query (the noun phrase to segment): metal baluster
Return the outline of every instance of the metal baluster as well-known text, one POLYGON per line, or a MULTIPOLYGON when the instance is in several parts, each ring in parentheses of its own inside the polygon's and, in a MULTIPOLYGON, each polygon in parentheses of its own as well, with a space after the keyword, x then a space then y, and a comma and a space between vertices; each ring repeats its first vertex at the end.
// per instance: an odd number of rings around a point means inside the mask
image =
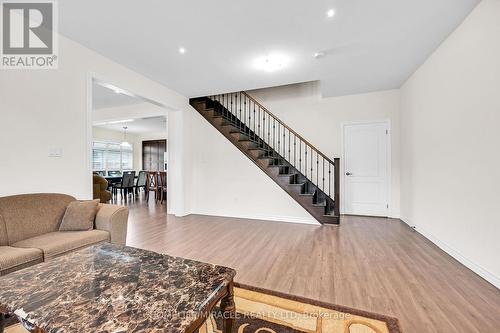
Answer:
POLYGON ((299 172, 302 172, 302 141, 303 140, 299 139, 299 172))
POLYGON ((296 136, 294 133, 294 167, 296 167, 296 136))
POLYGON ((310 178, 312 182, 313 178, 313 150, 311 146, 311 155, 310 153, 311 163, 310 165, 311 169, 311 173, 310 178))
POLYGON ((275 131, 276 133, 275 124, 275 119, 273 116, 273 149, 276 150, 276 135, 275 131))
POLYGON ((278 121, 278 142, 277 140, 278 146, 278 154, 282 155, 281 154, 281 140, 280 142, 281 137, 280 133, 281 129, 280 123, 278 121))
POLYGON ((322 177, 323 187, 322 189, 324 193, 325 191, 325 159, 323 156, 323 161, 322 166, 323 168, 322 173, 322 177))
POLYGON ((260 110, 260 106, 259 104, 258 111, 258 131, 259 143, 259 147, 262 140, 261 125, 260 110))
POLYGON ((245 95, 244 106, 244 116, 242 122, 243 120, 242 129, 243 129, 245 134, 246 134, 245 124, 246 118, 246 110, 247 98, 245 95))
POLYGON ((256 127, 256 123, 255 112, 256 112, 255 107, 255 101, 253 104, 253 132, 254 138, 256 141, 255 135, 256 137, 256 133, 255 131, 256 127))
MULTIPOLYGON (((328 180, 329 187, 328 192, 329 197, 331 197, 331 163, 329 163, 328 180)), ((334 203, 337 204, 339 203, 334 203)))
POLYGON ((308 148, 306 143, 305 146, 305 175, 307 179, 307 170, 308 172, 307 165, 307 152, 308 148))
POLYGON ((316 184, 319 188, 319 155, 317 151, 316 152, 316 170, 317 168, 316 183, 318 184, 316 184))
POLYGON ((291 149, 290 142, 291 134, 289 129, 288 131, 288 135, 289 133, 288 140, 288 159, 291 160, 291 149))
POLYGON ((283 127, 283 157, 286 157, 286 140, 285 131, 285 127, 283 127))
POLYGON ((249 99, 248 118, 248 126, 247 124, 248 128, 249 135, 250 137, 251 127, 251 105, 252 101, 250 100, 249 99))
POLYGON ((272 148, 271 135, 270 136, 271 132, 270 134, 271 124, 270 116, 268 113, 267 117, 268 121, 267 120, 268 128, 268 142, 270 147, 272 148))

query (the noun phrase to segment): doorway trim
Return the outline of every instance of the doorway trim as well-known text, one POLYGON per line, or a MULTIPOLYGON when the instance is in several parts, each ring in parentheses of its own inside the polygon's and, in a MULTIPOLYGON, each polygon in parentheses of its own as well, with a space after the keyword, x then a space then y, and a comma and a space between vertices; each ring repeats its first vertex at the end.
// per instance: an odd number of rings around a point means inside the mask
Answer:
POLYGON ((340 173, 341 171, 341 214, 345 214, 345 205, 346 201, 345 192, 346 177, 345 173, 346 167, 345 130, 347 126, 373 124, 385 124, 387 129, 387 138, 386 142, 387 152, 387 200, 388 206, 387 217, 393 217, 392 189, 392 134, 391 119, 381 119, 379 120, 351 121, 341 123, 341 152, 342 160, 340 173))
MULTIPOLYGON (((87 175, 86 176, 88 186, 87 190, 90 196, 92 196, 93 189, 92 178, 92 157, 93 123, 92 119, 93 103, 93 83, 103 83, 111 85, 121 89, 130 96, 137 98, 145 102, 153 104, 165 110, 165 116, 167 119, 167 125, 168 127, 169 115, 169 111, 174 110, 170 107, 158 102, 142 96, 135 93, 130 90, 123 88, 123 84, 114 84, 116 82, 94 72, 87 72, 86 83, 86 127, 85 136, 86 152, 85 156, 86 170, 87 175)), ((168 157, 170 161, 170 149, 167 149, 168 157)), ((167 143, 169 133, 167 127, 167 143)), ((168 205, 168 196, 167 197, 167 207, 168 205)), ((166 174, 169 177, 170 172, 166 174)), ((88 198, 92 200, 92 197, 88 198)))

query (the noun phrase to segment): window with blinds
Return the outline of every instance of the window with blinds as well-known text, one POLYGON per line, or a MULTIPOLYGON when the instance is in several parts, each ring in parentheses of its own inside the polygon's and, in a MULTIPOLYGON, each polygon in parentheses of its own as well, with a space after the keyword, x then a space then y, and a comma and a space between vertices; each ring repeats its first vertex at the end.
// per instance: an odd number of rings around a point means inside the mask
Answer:
POLYGON ((93 171, 112 171, 117 170, 121 171, 133 169, 133 146, 122 146, 120 143, 104 141, 93 141, 93 171))

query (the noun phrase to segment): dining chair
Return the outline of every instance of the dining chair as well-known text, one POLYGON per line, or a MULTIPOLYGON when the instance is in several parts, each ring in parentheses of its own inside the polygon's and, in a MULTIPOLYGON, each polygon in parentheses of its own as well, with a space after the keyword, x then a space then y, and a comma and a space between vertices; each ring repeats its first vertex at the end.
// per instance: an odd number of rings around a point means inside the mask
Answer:
POLYGON ((115 194, 117 194, 117 191, 120 190, 122 198, 126 198, 127 197, 129 193, 133 193, 134 188, 135 172, 136 171, 124 171, 123 174, 121 182, 113 187, 115 194))
POLYGON ((158 172, 158 190, 160 197, 160 202, 162 205, 167 196, 167 175, 165 171, 162 171, 158 172))
POLYGON ((158 183, 157 172, 155 171, 149 171, 147 172, 146 185, 146 200, 149 200, 149 196, 151 191, 153 191, 155 196, 155 201, 158 200, 158 183))
POLYGON ((137 195, 139 194, 139 190, 142 189, 146 192, 147 174, 147 172, 145 171, 139 171, 139 173, 135 183, 135 194, 137 195))
MULTIPOLYGON (((113 194, 114 196, 118 190, 115 188, 121 184, 121 179, 117 179, 119 180, 108 180, 109 184, 109 188, 113 194)), ((107 173, 108 177, 122 177, 122 175, 121 171, 117 170, 108 170, 107 173)))

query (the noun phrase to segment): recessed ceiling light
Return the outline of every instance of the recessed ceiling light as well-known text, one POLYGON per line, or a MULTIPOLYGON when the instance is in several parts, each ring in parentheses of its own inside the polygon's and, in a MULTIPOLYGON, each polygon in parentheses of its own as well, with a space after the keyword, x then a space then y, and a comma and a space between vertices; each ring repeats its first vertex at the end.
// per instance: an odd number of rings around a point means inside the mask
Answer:
POLYGON ((325 52, 319 51, 321 52, 316 52, 313 54, 314 58, 318 59, 324 57, 326 55, 325 52))
POLYGON ((269 72, 273 72, 282 69, 288 65, 289 59, 285 56, 281 54, 272 54, 257 58, 254 62, 254 66, 256 69, 263 70, 269 72))
POLYGON ((332 17, 335 15, 335 10, 333 9, 331 9, 327 11, 327 17, 331 18, 332 17))
POLYGON ((184 54, 186 51, 186 49, 182 47, 179 48, 179 53, 182 54, 184 54))

